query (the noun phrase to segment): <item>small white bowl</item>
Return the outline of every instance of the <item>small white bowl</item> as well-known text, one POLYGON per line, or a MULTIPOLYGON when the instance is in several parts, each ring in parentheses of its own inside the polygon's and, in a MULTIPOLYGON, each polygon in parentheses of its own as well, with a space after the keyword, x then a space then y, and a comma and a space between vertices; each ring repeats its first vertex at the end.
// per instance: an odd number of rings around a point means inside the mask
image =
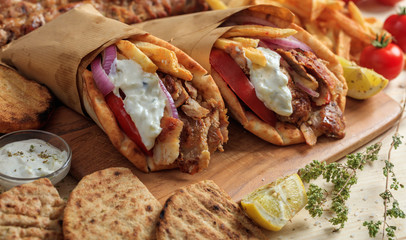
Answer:
POLYGON ((66 141, 60 137, 52 133, 40 130, 22 130, 6 134, 0 137, 0 149, 7 144, 14 142, 32 139, 39 139, 44 141, 57 148, 62 151, 65 151, 67 156, 60 168, 45 176, 28 178, 16 177, 7 175, 0 172, 0 184, 7 190, 15 186, 34 181, 41 178, 48 178, 54 185, 63 179, 68 173, 70 169, 71 165, 71 161, 72 153, 70 148, 66 141))

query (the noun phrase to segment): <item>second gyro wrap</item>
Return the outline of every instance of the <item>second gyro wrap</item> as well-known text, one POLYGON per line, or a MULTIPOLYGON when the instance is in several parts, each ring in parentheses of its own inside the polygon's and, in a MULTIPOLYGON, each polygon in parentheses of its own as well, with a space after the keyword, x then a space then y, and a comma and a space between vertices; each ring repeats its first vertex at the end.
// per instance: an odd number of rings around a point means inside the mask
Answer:
POLYGON ((333 53, 307 32, 293 23, 293 15, 288 9, 267 5, 255 6, 199 13, 160 20, 156 20, 134 25, 172 43, 190 55, 210 71, 219 88, 232 116, 243 125, 243 127, 261 138, 276 145, 289 145, 304 142, 310 145, 316 144, 317 137, 323 135, 335 138, 342 138, 345 134, 345 124, 343 114, 345 106, 347 86, 342 74, 342 68, 333 53), (176 26, 176 31, 170 32, 166 30, 169 25, 176 26), (193 22, 193 29, 188 25, 193 22))
POLYGON ((207 71, 185 53, 168 43, 141 30, 135 29, 117 21, 103 17, 91 5, 83 5, 59 17, 50 23, 35 31, 40 33, 33 35, 29 34, 13 43, 2 55, 2 59, 26 75, 49 86, 66 105, 85 115, 89 115, 105 132, 114 146, 139 169, 145 172, 173 168, 192 174, 208 167, 210 156, 216 150, 223 150, 222 146, 228 139, 226 110, 219 89, 207 71), (36 47, 28 43, 34 35, 33 42, 45 42, 52 47, 42 49, 42 53, 38 52, 36 47), (36 54, 35 64, 33 58, 23 59, 23 53, 16 46, 26 46, 25 52, 28 56, 36 54), (72 26, 66 29, 65 24, 76 22, 76 27, 72 26), (64 29, 64 36, 60 36, 60 29, 64 29), (32 68, 27 68, 24 64, 30 64, 32 68))

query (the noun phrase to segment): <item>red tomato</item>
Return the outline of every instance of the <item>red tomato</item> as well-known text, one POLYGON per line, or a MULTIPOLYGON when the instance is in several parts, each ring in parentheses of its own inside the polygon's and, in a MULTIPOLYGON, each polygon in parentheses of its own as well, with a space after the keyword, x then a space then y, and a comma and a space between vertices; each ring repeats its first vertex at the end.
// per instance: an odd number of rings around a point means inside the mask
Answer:
POLYGON ((382 4, 390 6, 393 6, 397 3, 401 1, 402 0, 378 0, 378 2, 380 2, 382 4))
POLYGON ((234 60, 225 52, 221 50, 217 49, 212 49, 210 56, 210 63, 214 70, 219 73, 219 74, 241 100, 260 118, 264 121, 273 126, 276 124, 275 114, 265 106, 263 102, 257 98, 254 87, 249 80, 242 70, 234 60))
POLYGON ((391 80, 395 78, 399 75, 403 68, 404 60, 403 52, 397 45, 383 41, 384 40, 377 39, 370 45, 363 49, 361 53, 360 60, 360 65, 372 69, 382 75, 389 80, 391 80))
POLYGON ((140 147, 142 151, 150 156, 152 156, 152 152, 147 150, 147 149, 142 141, 141 137, 134 123, 129 115, 125 110, 123 102, 121 98, 117 96, 112 92, 109 93, 109 94, 105 96, 105 99, 109 107, 112 111, 120 127, 129 138, 133 141, 140 147))
POLYGON ((391 15, 386 19, 383 26, 385 30, 386 30, 392 35, 394 39, 393 40, 405 53, 406 51, 406 7, 402 7, 400 13, 391 15))

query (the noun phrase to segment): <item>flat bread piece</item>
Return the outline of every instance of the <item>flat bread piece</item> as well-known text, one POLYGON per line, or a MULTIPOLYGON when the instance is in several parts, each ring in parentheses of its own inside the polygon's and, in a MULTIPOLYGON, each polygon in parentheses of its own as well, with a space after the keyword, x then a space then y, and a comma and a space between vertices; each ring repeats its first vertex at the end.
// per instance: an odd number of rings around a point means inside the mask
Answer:
POLYGON ((127 168, 109 168, 91 174, 83 178, 71 193, 64 214, 63 232, 66 240, 83 239, 89 240, 94 239, 155 239, 155 230, 157 221, 162 207, 158 200, 152 195, 141 181, 127 168))
POLYGON ((55 104, 55 101, 49 90, 45 87, 33 81, 27 80, 12 69, 4 66, 0 64, 0 107, 1 111, 0 116, 0 133, 8 133, 14 131, 28 129, 36 129, 40 128, 45 124, 49 117, 55 104))
POLYGON ((246 216, 238 205, 221 189, 212 180, 205 180, 180 189, 166 201, 164 208, 161 213, 157 228, 157 239, 252 239, 266 239, 261 229, 257 226, 246 216))
POLYGON ((43 178, 30 183, 15 187, 5 192, 0 195, 0 239, 6 240, 27 239, 41 239, 52 240, 63 239, 62 230, 62 218, 65 205, 64 200, 60 197, 58 192, 48 178, 43 178))

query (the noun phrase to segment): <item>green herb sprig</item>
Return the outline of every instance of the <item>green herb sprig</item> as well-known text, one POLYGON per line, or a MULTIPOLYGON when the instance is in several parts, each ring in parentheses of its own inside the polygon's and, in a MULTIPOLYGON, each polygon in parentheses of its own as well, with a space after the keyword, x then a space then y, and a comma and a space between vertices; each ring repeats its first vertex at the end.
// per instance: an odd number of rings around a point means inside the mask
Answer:
MULTIPOLYGON (((315 160, 298 171, 303 181, 309 183, 313 180, 317 179, 321 176, 327 182, 332 183, 333 189, 328 191, 312 183, 309 186, 307 192, 308 202, 305 209, 307 209, 312 217, 321 217, 325 211, 329 211, 333 212, 333 217, 328 221, 339 228, 334 229, 337 231, 343 228, 348 219, 348 209, 346 202, 350 196, 350 191, 352 186, 357 183, 357 172, 362 171, 367 163, 371 163, 378 160, 378 155, 383 143, 380 141, 368 147, 361 153, 347 154, 345 163, 330 163, 320 162, 315 160), (326 206, 328 202, 330 205, 326 206)), ((388 240, 395 240, 395 236, 396 226, 389 225, 388 221, 388 217, 395 218, 405 218, 406 216, 403 210, 400 209, 399 203, 394 197, 391 190, 397 190, 405 187, 397 179, 394 170, 394 165, 391 161, 391 153, 392 149, 397 149, 402 143, 403 136, 398 135, 399 126, 402 116, 400 116, 395 133, 392 137, 392 142, 388 152, 388 159, 384 161, 383 174, 386 179, 386 184, 385 191, 379 195, 383 199, 384 205, 384 217, 383 221, 364 221, 363 226, 368 227, 369 237, 376 237, 382 224, 382 239, 384 239, 386 234, 388 240), (392 207, 387 206, 392 202, 392 207), (391 183, 389 185, 389 179, 391 179, 391 183)), ((405 111, 406 101, 404 97, 402 109, 402 113, 405 111)))
MULTIPOLYGON (((382 239, 384 239, 386 233, 388 240, 393 240, 396 238, 395 233, 397 226, 389 225, 388 221, 388 217, 395 218, 406 218, 404 211, 400 209, 398 201, 394 197, 391 191, 392 189, 396 191, 400 188, 404 188, 404 185, 398 181, 394 172, 394 165, 391 161, 391 155, 392 149, 397 150, 402 143, 402 138, 404 137, 399 135, 399 125, 401 120, 399 120, 396 128, 395 133, 392 137, 392 142, 389 149, 388 154, 388 159, 384 161, 383 174, 386 179, 385 191, 378 195, 383 199, 384 209, 383 222, 379 221, 365 221, 362 225, 368 228, 369 236, 372 237, 376 237, 377 233, 379 232, 379 228, 382 223, 382 239), (388 204, 392 202, 392 208, 389 208, 388 204), (389 186, 389 180, 391 178, 391 183, 389 186)), ((406 106, 406 102, 404 98, 402 109, 401 119, 406 106)))
POLYGON ((346 158, 347 159, 346 163, 340 163, 334 162, 329 164, 315 160, 298 171, 304 182, 310 183, 310 181, 318 179, 321 175, 326 182, 331 182, 333 185, 333 189, 328 191, 314 184, 310 184, 307 193, 308 199, 308 203, 304 209, 307 209, 312 217, 320 217, 324 211, 332 211, 335 215, 328 220, 334 225, 337 226, 336 231, 344 227, 345 223, 348 219, 348 212, 349 210, 345 203, 349 199, 352 186, 357 183, 357 171, 362 171, 368 162, 376 161, 378 158, 378 154, 383 144, 379 142, 366 148, 366 152, 362 153, 349 154, 346 158), (327 199, 330 196, 331 201, 330 207, 326 207, 327 199))

